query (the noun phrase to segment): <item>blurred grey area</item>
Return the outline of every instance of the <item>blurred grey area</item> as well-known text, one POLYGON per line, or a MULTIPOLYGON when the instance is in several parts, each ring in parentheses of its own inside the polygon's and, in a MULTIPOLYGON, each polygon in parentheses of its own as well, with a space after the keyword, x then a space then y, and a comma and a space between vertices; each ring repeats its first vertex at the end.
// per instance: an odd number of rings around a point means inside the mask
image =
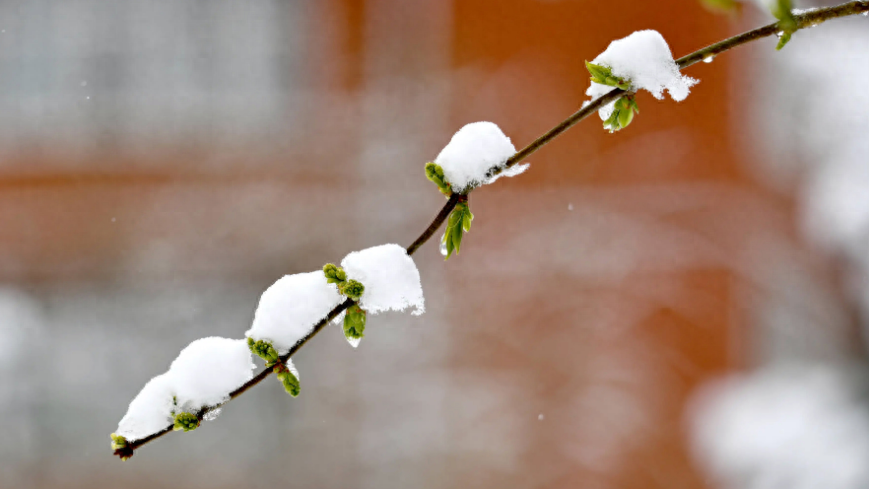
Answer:
POLYGON ((840 111, 818 119, 833 104, 866 103, 865 18, 798 33, 783 53, 761 42, 690 69, 702 81, 681 105, 640 96, 644 114, 625 132, 609 136, 591 119, 534 155, 527 173, 473 193, 475 220, 459 256, 445 262, 432 242, 415 254, 427 302, 424 316, 389 314, 372 317, 361 346, 352 350, 337 327, 328 327, 293 358, 302 378, 302 396, 291 400, 272 378, 245 394, 192 434, 171 434, 142 448, 125 464, 110 455, 109 438, 131 399, 191 341, 208 335, 242 338, 264 289, 284 274, 316 270, 354 250, 391 242, 408 246, 444 202, 421 171, 461 125, 477 120, 495 120, 520 148, 581 105, 588 77, 582 62, 632 30, 659 28, 677 56, 769 20, 751 12, 737 19, 712 16, 695 1, 612 3, 583 0, 406 0, 0 0, 0 488, 149 487, 530 487, 767 489, 794 480, 806 467, 848 476, 805 478, 801 489, 866 488, 859 459, 866 451, 866 266, 865 117, 848 112, 849 132, 828 130, 843 122, 840 111), (848 75, 834 83, 811 70, 834 55, 848 75), (796 400, 793 424, 766 423, 783 398, 796 400), (815 448, 832 446, 845 462, 812 465, 815 448), (815 412, 828 421, 814 438, 805 434, 815 412), (768 451, 741 450, 763 440, 768 451), (601 21, 576 28, 589 15, 601 21), (792 459, 776 457, 796 445, 792 459))
POLYGON ((831 289, 821 281, 798 278, 803 272, 774 259, 772 282, 773 297, 752 300, 754 312, 749 340, 753 346, 744 372, 712 381, 697 393, 686 414, 696 457, 717 486, 729 489, 769 489, 787 487, 799 489, 860 488, 869 486, 869 372, 866 343, 869 332, 869 287, 869 240, 869 145, 866 135, 869 130, 869 91, 865 82, 869 79, 869 33, 864 18, 842 19, 834 29, 809 29, 798 33, 793 43, 780 53, 765 53, 753 62, 761 74, 753 87, 755 103, 746 110, 749 130, 744 134, 760 159, 752 171, 770 188, 795 199, 796 226, 817 256, 833 257, 839 268, 831 289))

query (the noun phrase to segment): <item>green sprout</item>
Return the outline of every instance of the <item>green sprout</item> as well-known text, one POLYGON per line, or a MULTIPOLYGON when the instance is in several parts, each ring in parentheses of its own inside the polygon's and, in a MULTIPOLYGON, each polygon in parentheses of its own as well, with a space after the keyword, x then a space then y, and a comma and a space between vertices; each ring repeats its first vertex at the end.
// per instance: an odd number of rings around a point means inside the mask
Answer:
POLYGON ((613 111, 609 118, 602 125, 611 133, 618 131, 625 128, 632 122, 634 115, 639 113, 639 108, 633 96, 626 96, 619 99, 615 102, 613 111))
POLYGON ((339 292, 347 297, 357 301, 360 299, 365 289, 364 285, 357 281, 352 279, 348 280, 346 273, 343 269, 331 263, 329 263, 322 267, 328 283, 332 284, 336 284, 339 292))
POLYGON ((452 189, 450 183, 446 181, 442 167, 432 162, 428 162, 425 166, 426 177, 431 181, 437 185, 441 193, 448 197, 452 194, 452 189))
POLYGON ((470 231, 472 221, 474 217, 469 208, 467 199, 457 203, 449 218, 443 238, 443 241, 446 246, 446 255, 445 260, 449 258, 454 250, 458 254, 460 250, 463 234, 470 231))
POLYGON ((363 338, 367 319, 367 313, 357 305, 355 304, 347 309, 343 323, 343 328, 344 334, 347 339, 359 339, 363 338))
POLYGON ((344 270, 332 263, 327 263, 329 264, 324 265, 323 270, 327 280, 327 282, 331 284, 336 283, 340 283, 346 281, 347 277, 344 270))
POLYGON ((587 69, 591 75, 591 82, 614 87, 627 91, 631 89, 631 81, 614 75, 611 68, 606 66, 590 63, 586 60, 585 64, 587 69))
POLYGON ((261 358, 266 362, 266 366, 271 366, 280 362, 280 357, 277 351, 273 346, 271 342, 266 340, 258 340, 256 341, 249 337, 246 341, 251 352, 261 358))
POLYGON ((778 25, 781 30, 776 48, 776 50, 781 50, 790 40, 794 32, 798 31, 798 23, 792 11, 793 6, 791 0, 777 0, 771 12, 779 21, 778 25))
POLYGON ((275 372, 278 379, 282 384, 286 392, 293 397, 297 397, 300 392, 300 382, 293 372, 283 364, 277 364, 274 369, 275 372))
POLYGON ((342 294, 351 299, 358 301, 361 297, 364 292, 365 288, 363 284, 355 280, 350 279, 338 285, 338 289, 342 294))
POLYGON ((111 443, 111 447, 113 450, 115 455, 118 455, 121 459, 123 461, 129 460, 133 455, 133 449, 129 445, 128 440, 124 437, 115 433, 110 433, 111 443))
POLYGON ((128 446, 128 442, 125 437, 116 434, 115 432, 110 435, 111 441, 111 447, 113 450, 117 450, 125 448, 128 446))
POLYGON ((182 412, 175 415, 173 430, 178 431, 182 430, 186 432, 196 429, 200 423, 200 419, 194 414, 186 412, 182 412))

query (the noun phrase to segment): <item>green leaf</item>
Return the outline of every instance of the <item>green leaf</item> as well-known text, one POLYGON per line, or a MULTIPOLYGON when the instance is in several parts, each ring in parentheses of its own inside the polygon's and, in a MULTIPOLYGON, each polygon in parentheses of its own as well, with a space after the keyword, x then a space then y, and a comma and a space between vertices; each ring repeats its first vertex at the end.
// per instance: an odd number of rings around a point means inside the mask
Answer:
POLYGON ((611 132, 615 132, 625 128, 632 122, 634 115, 639 113, 639 108, 633 96, 625 96, 615 102, 612 114, 603 124, 604 128, 611 132))
POLYGON ((590 63, 586 60, 585 64, 587 69, 591 75, 591 81, 600 84, 615 87, 624 90, 628 90, 631 88, 631 84, 630 80, 619 77, 613 74, 611 68, 601 65, 590 63))
POLYGON ((793 32, 797 27, 797 21, 793 14, 793 5, 791 0, 778 0, 772 10, 772 14, 780 21, 779 26, 786 32, 793 32))
POLYGON ((793 32, 783 31, 781 35, 779 36, 779 40, 776 47, 776 50, 781 50, 791 39, 793 32))
POLYGON ((367 320, 367 313, 357 305, 352 305, 346 312, 343 323, 343 328, 344 334, 347 339, 360 339, 364 337, 364 332, 367 320))
POLYGON ((623 128, 628 126, 631 122, 634 114, 632 109, 628 108, 629 109, 624 109, 619 112, 618 119, 619 125, 623 128))
POLYGON ((445 232, 444 236, 447 252, 445 259, 449 259, 453 251, 459 254, 464 232, 470 231, 471 223, 473 216, 466 201, 458 203, 450 215, 445 232))

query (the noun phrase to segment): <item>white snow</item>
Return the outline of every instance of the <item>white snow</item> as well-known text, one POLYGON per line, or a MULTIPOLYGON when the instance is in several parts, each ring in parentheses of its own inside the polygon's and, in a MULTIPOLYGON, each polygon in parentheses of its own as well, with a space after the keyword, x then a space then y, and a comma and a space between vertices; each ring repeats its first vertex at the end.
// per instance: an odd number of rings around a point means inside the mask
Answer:
POLYGON ((361 308, 372 314, 390 310, 400 311, 412 307, 412 314, 419 315, 425 311, 423 294, 419 273, 415 264, 404 248, 396 244, 386 244, 350 253, 342 260, 341 265, 349 279, 357 280, 364 285, 365 290, 359 302, 361 308))
POLYGON ((151 379, 131 402, 127 412, 120 422, 116 432, 131 441, 142 438, 164 429, 172 423, 174 412, 196 412, 203 407, 217 405, 227 400, 229 393, 252 378, 255 366, 245 340, 237 340, 215 337, 208 337, 194 341, 179 353, 167 372, 151 379))
POLYGON ((721 381, 703 391, 693 406, 693 436, 698 457, 725 488, 738 489, 849 489, 869 487, 869 416, 861 400, 860 388, 851 378, 834 368, 817 366, 767 369, 751 375, 721 381))
POLYGON ((171 364, 169 372, 177 397, 177 403, 181 411, 194 412, 205 406, 214 406, 227 400, 230 392, 252 378, 255 366, 252 360, 252 355, 245 340, 238 340, 216 337, 207 337, 195 341, 186 347, 171 364))
MULTIPOLYGON (((660 33, 654 30, 641 30, 619 40, 612 41, 605 51, 595 58, 592 63, 610 68, 615 76, 630 80, 633 90, 647 90, 656 98, 660 100, 666 90, 674 101, 682 101, 688 96, 691 87, 699 81, 682 75, 672 56, 669 46, 660 33)), ((594 99, 611 91, 613 87, 592 82, 585 94, 594 99)), ((600 110, 599 114, 603 120, 608 119, 613 109, 612 102, 600 110)))
POLYGON ((131 402, 125 415, 119 423, 116 433, 132 441, 142 438, 162 430, 172 423, 173 398, 174 390, 171 384, 171 377, 168 373, 152 378, 131 402))
POLYGON ((434 161, 443 169, 446 180, 452 185, 453 191, 460 192, 467 188, 491 183, 501 176, 515 176, 525 171, 529 165, 515 165, 493 178, 486 178, 487 171, 494 168, 502 168, 508 159, 516 153, 516 149, 508 138, 495 123, 488 122, 476 122, 465 125, 456 133, 434 161))
POLYGON ((312 330, 316 323, 325 318, 332 309, 342 302, 344 298, 339 294, 335 285, 328 283, 322 271, 283 276, 262 294, 251 328, 244 335, 255 340, 269 340, 280 354, 286 353, 291 347, 312 330))

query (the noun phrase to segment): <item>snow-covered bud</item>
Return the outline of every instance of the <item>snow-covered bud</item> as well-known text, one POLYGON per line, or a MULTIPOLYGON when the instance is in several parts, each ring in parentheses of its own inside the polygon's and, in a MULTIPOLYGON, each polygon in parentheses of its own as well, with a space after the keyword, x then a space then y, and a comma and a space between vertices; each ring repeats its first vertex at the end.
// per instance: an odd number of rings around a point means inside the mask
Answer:
POLYGON ((338 285, 339 290, 342 294, 351 299, 358 301, 361 297, 364 292, 365 288, 363 284, 355 280, 350 279, 338 285))
POLYGON ((182 430, 186 432, 196 429, 200 423, 200 419, 194 414, 186 412, 182 412, 174 416, 174 425, 173 427, 174 431, 178 431, 182 430))
POLYGON ((345 337, 349 340, 357 340, 364 337, 364 332, 367 320, 367 313, 357 305, 355 304, 347 309, 343 322, 343 329, 345 337))
POLYGON ((266 362, 267 367, 279 362, 279 354, 270 341, 262 340, 255 341, 251 338, 248 338, 247 341, 250 351, 261 358, 266 362))
POLYGON ((274 370, 278 379, 282 384, 286 392, 293 397, 297 397, 300 392, 300 383, 298 378, 293 371, 283 364, 277 364, 274 368, 274 370))
POLYGON ((335 283, 340 283, 346 281, 346 274, 344 270, 332 263, 329 263, 323 266, 323 271, 326 277, 328 283, 332 284, 335 283))
POLYGON ((441 193, 448 197, 451 195, 452 191, 451 185, 446 180, 442 167, 432 162, 428 162, 425 166, 426 177, 431 181, 437 185, 441 193))

